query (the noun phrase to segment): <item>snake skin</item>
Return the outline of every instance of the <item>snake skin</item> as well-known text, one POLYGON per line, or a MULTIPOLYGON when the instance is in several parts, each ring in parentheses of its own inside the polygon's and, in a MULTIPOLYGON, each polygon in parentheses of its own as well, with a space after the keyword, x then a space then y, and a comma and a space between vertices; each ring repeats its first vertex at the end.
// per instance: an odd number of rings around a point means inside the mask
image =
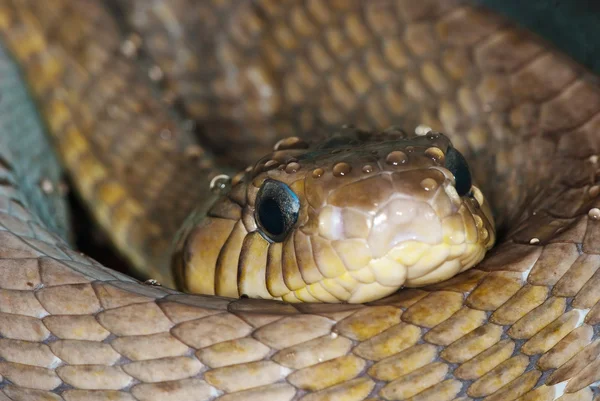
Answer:
MULTIPOLYGON (((249 2, 131 1, 105 9, 94 1, 53 1, 51 8, 36 0, 0 1, 0 29, 4 42, 17 60, 48 125, 51 137, 81 194, 101 223, 140 266, 162 256, 143 256, 145 247, 163 242, 169 226, 163 222, 166 210, 183 209, 205 196, 205 183, 218 166, 201 143, 218 144, 246 132, 244 157, 269 144, 275 132, 285 134, 296 125, 316 133, 353 115, 359 124, 384 125, 402 117, 404 124, 426 123, 447 132, 473 162, 473 169, 496 209, 503 232, 499 246, 476 268, 436 286, 404 291, 368 305, 296 304, 184 295, 164 287, 143 285, 74 251, 58 235, 43 228, 32 210, 19 171, 37 160, 27 153, 16 156, 8 141, 14 132, 34 130, 18 117, 16 131, 2 131, 0 145, 0 400, 246 400, 286 401, 291 400, 599 400, 600 371, 600 215, 597 180, 600 145, 600 88, 597 79, 541 42, 484 11, 440 0, 365 2, 363 14, 356 14, 357 1, 258 2, 255 15, 249 2), (223 83, 199 66, 218 73, 217 61, 229 64, 238 56, 245 85, 223 83), (181 42, 214 29, 223 34, 185 42, 220 52, 218 57, 194 59, 181 42), (284 91, 266 104, 259 89, 273 76, 284 91), (199 136, 190 130, 184 115, 199 120, 199 136), (192 187, 199 189, 189 202, 176 195, 192 187), (326 23, 328 28, 313 36, 304 28, 326 23), (112 14, 119 6, 132 21, 113 19, 112 14), (306 35, 307 51, 296 52, 301 35, 306 35), (213 139, 202 134, 211 127, 222 127, 213 139), (170 67, 168 51, 183 57, 170 67), (246 115, 256 117, 247 124, 235 122, 246 115), (135 36, 123 28, 131 25, 140 32, 135 36), (178 173, 186 162, 193 172, 178 173), (198 86, 200 82, 215 82, 212 88, 198 86), (256 55, 251 64, 240 55, 256 55), (219 118, 201 125, 210 114, 219 118), (225 47, 212 47, 211 37, 225 47), (276 128, 261 130, 272 120, 276 128), (130 229, 142 221, 143 230, 130 229)), ((16 74, 0 74, 2 102, 7 88, 23 85, 16 74)), ((12 108, 0 108, 0 119, 8 122, 28 99, 12 108)))

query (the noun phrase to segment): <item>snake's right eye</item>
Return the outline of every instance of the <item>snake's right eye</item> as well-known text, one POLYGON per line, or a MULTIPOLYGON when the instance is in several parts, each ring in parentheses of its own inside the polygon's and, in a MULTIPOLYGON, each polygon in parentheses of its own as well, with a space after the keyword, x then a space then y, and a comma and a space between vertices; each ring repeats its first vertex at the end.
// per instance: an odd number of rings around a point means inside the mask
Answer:
POLYGON ((461 153, 453 147, 449 147, 445 156, 445 167, 455 176, 455 187, 459 196, 464 196, 471 191, 472 181, 470 170, 467 161, 461 153))
POLYGON ((263 184, 257 195, 256 204, 255 218, 261 233, 265 239, 271 242, 282 242, 294 226, 298 218, 300 206, 300 202, 298 196, 293 192, 289 186, 279 181, 268 179, 263 184))

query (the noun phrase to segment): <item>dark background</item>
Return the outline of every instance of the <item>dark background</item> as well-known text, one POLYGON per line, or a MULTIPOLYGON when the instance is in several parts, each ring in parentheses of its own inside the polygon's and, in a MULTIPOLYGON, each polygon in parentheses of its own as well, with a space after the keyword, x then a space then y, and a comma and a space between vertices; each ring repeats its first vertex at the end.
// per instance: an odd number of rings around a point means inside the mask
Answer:
POLYGON ((600 75, 600 0, 476 0, 476 2, 504 15, 509 19, 523 26, 536 33, 596 73, 600 75))

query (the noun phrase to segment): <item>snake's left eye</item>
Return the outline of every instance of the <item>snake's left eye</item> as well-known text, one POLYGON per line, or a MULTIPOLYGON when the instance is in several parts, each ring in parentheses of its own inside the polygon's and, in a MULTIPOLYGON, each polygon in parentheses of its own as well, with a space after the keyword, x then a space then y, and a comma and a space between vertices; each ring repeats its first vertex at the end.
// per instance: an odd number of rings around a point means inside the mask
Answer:
POLYGON ((464 196, 470 192, 472 184, 471 173, 467 162, 463 155, 453 147, 449 147, 445 156, 445 167, 455 176, 455 188, 459 196, 464 196))
POLYGON ((261 233, 266 239, 272 242, 282 242, 295 224, 298 218, 300 206, 300 202, 297 195, 293 192, 289 186, 279 181, 268 179, 263 184, 257 195, 255 217, 261 233))

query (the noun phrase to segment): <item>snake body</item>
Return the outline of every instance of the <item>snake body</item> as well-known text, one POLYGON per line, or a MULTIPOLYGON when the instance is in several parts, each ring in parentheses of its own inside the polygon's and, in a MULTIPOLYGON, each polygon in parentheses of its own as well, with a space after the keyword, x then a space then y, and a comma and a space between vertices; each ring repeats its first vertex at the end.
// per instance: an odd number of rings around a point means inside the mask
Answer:
POLYGON ((299 2, 155 1, 66 1, 0 0, 0 30, 7 52, 1 54, 0 217, 0 400, 279 400, 549 400, 596 399, 600 377, 600 277, 598 156, 600 89, 597 78, 526 32, 481 9, 448 1, 299 2), (47 126, 50 137, 77 189, 102 227, 111 232, 116 244, 137 266, 148 266, 151 275, 169 284, 162 269, 172 235, 192 208, 208 195, 208 184, 230 157, 242 168, 267 152, 277 136, 328 133, 349 121, 359 126, 426 125, 448 134, 469 160, 498 217, 500 242, 479 266, 449 280, 421 289, 405 289, 387 298, 364 305, 290 304, 272 301, 186 295, 169 288, 143 285, 74 251, 59 234, 64 233, 56 170, 26 169, 42 161, 51 163, 50 155, 21 144, 42 131, 9 52, 16 61, 47 126), (206 143, 223 155, 215 158, 206 143))

